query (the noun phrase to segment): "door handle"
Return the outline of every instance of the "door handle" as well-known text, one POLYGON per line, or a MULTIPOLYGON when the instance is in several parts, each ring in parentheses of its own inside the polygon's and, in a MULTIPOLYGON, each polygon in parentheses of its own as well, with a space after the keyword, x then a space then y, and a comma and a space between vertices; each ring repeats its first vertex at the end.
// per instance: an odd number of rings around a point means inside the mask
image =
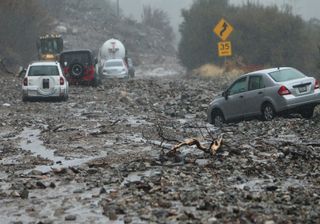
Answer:
POLYGON ((259 92, 257 93, 259 94, 263 94, 263 92, 261 91, 259 92))
POLYGON ((240 98, 244 98, 245 97, 241 95, 240 98))

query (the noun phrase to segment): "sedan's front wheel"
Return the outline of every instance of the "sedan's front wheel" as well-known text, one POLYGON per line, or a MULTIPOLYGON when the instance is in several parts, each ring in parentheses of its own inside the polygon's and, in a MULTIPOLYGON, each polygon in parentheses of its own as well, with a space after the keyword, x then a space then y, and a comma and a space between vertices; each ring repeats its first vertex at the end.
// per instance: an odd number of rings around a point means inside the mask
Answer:
POLYGON ((212 114, 212 122, 215 126, 220 127, 222 126, 225 121, 224 117, 222 113, 223 112, 218 111, 214 111, 212 114))
POLYGON ((275 116, 275 111, 273 107, 270 103, 267 103, 263 105, 262 110, 262 116, 263 120, 267 121, 271 121, 275 116))

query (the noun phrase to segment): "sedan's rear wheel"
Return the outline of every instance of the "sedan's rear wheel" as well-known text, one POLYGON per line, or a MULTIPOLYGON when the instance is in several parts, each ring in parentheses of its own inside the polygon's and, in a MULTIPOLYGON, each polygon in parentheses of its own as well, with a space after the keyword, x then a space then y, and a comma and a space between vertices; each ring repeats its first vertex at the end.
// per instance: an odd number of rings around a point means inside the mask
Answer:
POLYGON ((262 116, 263 120, 267 121, 271 121, 275 116, 275 111, 272 105, 273 104, 267 103, 263 105, 262 110, 262 116))
POLYGON ((212 116, 212 122, 215 126, 220 127, 222 126, 225 121, 224 117, 221 111, 213 111, 212 116))
POLYGON ((310 119, 313 117, 314 109, 314 107, 312 106, 310 107, 309 107, 302 109, 300 113, 303 118, 310 119))

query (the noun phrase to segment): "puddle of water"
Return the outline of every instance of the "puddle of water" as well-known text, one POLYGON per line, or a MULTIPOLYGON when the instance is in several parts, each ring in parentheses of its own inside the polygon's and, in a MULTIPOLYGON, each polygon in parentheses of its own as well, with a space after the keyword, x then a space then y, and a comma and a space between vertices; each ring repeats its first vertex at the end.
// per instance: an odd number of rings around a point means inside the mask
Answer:
MULTIPOLYGON (((66 159, 65 157, 57 156, 54 155, 54 150, 48 149, 43 145, 43 141, 40 140, 39 137, 41 131, 37 129, 25 128, 22 132, 22 133, 17 137, 22 139, 20 143, 20 148, 25 151, 30 151, 34 156, 39 157, 53 161, 54 164, 49 166, 47 165, 41 165, 31 170, 38 170, 42 172, 47 172, 51 171, 52 168, 63 168, 82 165, 83 164, 89 161, 100 157, 94 157, 75 159, 69 160, 71 159, 66 159)), ((30 170, 26 171, 29 172, 30 170)))
POLYGON ((154 124, 147 121, 143 118, 135 117, 129 117, 129 118, 127 117, 126 119, 128 124, 132 126, 133 127, 137 127, 143 125, 150 125, 150 126, 154 125, 154 124))
POLYGON ((161 175, 161 172, 158 170, 146 170, 148 171, 138 172, 134 172, 129 174, 123 181, 120 186, 123 187, 125 186, 125 184, 134 182, 139 181, 141 181, 143 177, 149 177, 159 175, 161 175))
POLYGON ((285 142, 296 143, 300 143, 302 142, 300 138, 297 136, 293 134, 289 135, 278 135, 277 138, 272 138, 269 140, 274 141, 285 142))
POLYGON ((272 179, 252 179, 245 183, 233 185, 233 187, 239 189, 244 190, 244 187, 248 187, 250 188, 249 191, 254 192, 258 192, 265 191, 265 188, 270 185, 274 185, 278 187, 279 190, 286 191, 288 190, 288 187, 292 186, 299 187, 303 187, 307 185, 308 184, 304 181, 298 180, 299 179, 287 178, 289 179, 282 180, 275 182, 274 183, 272 179))
MULTIPOLYGON (((57 185, 56 189, 47 188, 45 191, 41 190, 36 190, 30 191, 29 196, 31 198, 35 198, 43 203, 35 204, 32 206, 37 212, 35 217, 30 216, 26 210, 26 209, 17 209, 16 205, 17 201, 14 199, 3 200, 0 202, 4 205, 0 207, 0 215, 2 223, 13 223, 13 221, 18 221, 23 220, 23 223, 32 223, 40 217, 46 217, 50 220, 54 220, 54 223, 65 223, 64 217, 68 215, 76 215, 76 221, 71 223, 109 223, 109 219, 104 215, 102 210, 98 203, 104 195, 95 196, 100 189, 99 188, 87 190, 85 184, 73 183, 69 185, 57 185), (61 208, 66 208, 65 213, 58 216, 54 216, 54 211, 61 208), (84 189, 82 193, 73 193, 77 189, 84 189)), ((30 200, 22 200, 18 205, 22 208, 30 207, 30 200)), ((119 221, 113 223, 124 223, 119 221)))
POLYGON ((15 134, 13 132, 7 131, 2 131, 4 132, 0 133, 0 138, 10 138, 14 136, 15 134))
POLYGON ((264 190, 264 187, 269 184, 272 183, 272 180, 268 179, 252 179, 254 180, 249 180, 248 182, 240 184, 233 185, 233 187, 239 189, 243 190, 245 186, 250 188, 250 190, 248 190, 253 192, 256 191, 256 192, 264 190))

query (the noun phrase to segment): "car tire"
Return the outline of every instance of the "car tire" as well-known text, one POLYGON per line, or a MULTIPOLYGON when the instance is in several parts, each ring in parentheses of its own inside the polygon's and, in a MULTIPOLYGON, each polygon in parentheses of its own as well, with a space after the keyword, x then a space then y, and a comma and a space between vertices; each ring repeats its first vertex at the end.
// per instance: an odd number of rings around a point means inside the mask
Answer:
POLYGON ((218 127, 221 127, 225 121, 225 119, 222 112, 219 110, 214 110, 212 113, 212 118, 211 116, 212 124, 218 127))
POLYGON ((66 100, 67 102, 69 97, 70 96, 66 95, 62 97, 62 101, 66 102, 66 100))
POLYGON ((79 78, 83 76, 84 74, 84 68, 82 64, 75 62, 77 63, 73 63, 70 67, 70 75, 75 78, 79 78))
POLYGON ((273 105, 270 103, 265 103, 262 107, 262 120, 267 121, 271 121, 275 116, 275 111, 273 105))
POLYGON ((92 82, 92 86, 94 87, 98 87, 100 83, 100 81, 96 76, 96 74, 92 82))
POLYGON ((314 107, 313 106, 311 107, 307 107, 303 109, 301 109, 300 113, 303 118, 307 119, 311 119, 313 116, 314 111, 314 107))
POLYGON ((24 96, 23 95, 22 100, 23 102, 27 102, 28 101, 28 97, 24 96))

